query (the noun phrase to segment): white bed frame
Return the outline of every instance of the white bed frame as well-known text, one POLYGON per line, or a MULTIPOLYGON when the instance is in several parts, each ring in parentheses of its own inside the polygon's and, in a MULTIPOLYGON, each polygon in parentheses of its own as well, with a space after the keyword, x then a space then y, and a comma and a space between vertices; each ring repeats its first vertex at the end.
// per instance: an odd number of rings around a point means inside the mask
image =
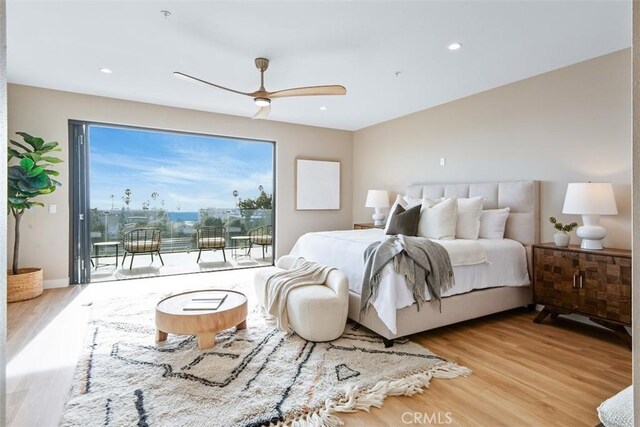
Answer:
MULTIPOLYGON (((397 310, 397 333, 393 334, 378 317, 375 309, 370 309, 365 316, 360 317, 360 294, 349 291, 349 310, 348 317, 382 336, 385 340, 385 345, 390 346, 393 339, 404 336, 511 309, 532 304, 532 286, 516 287, 503 286, 479 290, 444 298, 441 302, 441 312, 436 304, 423 304, 418 312, 416 305, 397 310)), ((539 242, 539 181, 519 181, 512 182, 445 184, 416 184, 408 187, 406 194, 413 197, 459 197, 463 198, 481 196, 485 197, 483 209, 492 209, 510 207, 510 211, 504 237, 522 242, 526 249, 530 277, 532 277, 532 245, 539 242)))

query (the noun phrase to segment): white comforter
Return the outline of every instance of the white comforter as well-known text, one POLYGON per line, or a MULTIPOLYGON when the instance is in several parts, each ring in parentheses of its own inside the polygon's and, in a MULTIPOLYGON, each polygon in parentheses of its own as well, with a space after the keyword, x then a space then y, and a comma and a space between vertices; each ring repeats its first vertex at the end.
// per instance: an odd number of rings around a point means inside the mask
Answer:
MULTIPOLYGON (((479 289, 502 286, 525 286, 530 284, 527 268, 525 247, 520 243, 509 239, 497 240, 484 239, 468 240, 457 239, 448 241, 436 241, 445 247, 451 257, 454 273, 455 285, 442 295, 446 297, 479 289)), ((359 294, 361 290, 364 265, 364 251, 373 242, 388 238, 381 229, 355 230, 308 233, 299 238, 290 254, 303 257, 308 260, 335 267, 347 274, 350 290, 359 294)), ((392 333, 397 333, 396 310, 412 305, 414 301, 404 278, 396 273, 391 264, 386 267, 388 270, 381 281, 377 297, 372 303, 379 316, 392 333)))

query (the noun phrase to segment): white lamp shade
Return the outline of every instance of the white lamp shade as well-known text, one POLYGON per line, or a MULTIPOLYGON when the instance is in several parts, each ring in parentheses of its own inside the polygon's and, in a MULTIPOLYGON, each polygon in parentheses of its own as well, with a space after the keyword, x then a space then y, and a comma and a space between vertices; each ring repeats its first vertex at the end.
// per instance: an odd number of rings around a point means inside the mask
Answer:
POLYGON ((389 207, 389 198, 387 190, 368 190, 365 207, 382 208, 389 207))
POLYGON ((566 214, 591 215, 615 215, 618 213, 612 185, 609 183, 569 183, 568 185, 562 212, 566 214))

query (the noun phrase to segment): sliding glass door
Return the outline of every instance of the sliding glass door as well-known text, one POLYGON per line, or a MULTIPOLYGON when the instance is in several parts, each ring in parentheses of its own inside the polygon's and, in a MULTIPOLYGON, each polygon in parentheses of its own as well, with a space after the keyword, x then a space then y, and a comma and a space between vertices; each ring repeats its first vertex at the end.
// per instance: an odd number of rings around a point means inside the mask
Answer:
POLYGON ((275 151, 273 142, 175 132, 81 122, 70 122, 70 133, 73 148, 71 197, 73 202, 71 271, 75 283, 146 277, 268 265, 273 263, 275 205, 274 190, 275 151))

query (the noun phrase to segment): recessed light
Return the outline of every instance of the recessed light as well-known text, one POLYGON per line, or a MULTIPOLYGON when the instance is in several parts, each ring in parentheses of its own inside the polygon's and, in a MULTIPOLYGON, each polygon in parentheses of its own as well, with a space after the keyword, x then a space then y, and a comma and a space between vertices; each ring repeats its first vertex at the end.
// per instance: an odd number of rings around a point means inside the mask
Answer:
POLYGON ((327 107, 325 106, 321 106, 320 109, 322 111, 326 111, 327 109, 327 107))
POLYGON ((112 70, 108 68, 103 68, 105 67, 98 69, 103 73, 107 74, 111 74, 112 72, 112 70))
POLYGON ((454 51, 459 49, 463 46, 461 45, 463 44, 457 42, 450 44, 448 47, 448 49, 454 51))

